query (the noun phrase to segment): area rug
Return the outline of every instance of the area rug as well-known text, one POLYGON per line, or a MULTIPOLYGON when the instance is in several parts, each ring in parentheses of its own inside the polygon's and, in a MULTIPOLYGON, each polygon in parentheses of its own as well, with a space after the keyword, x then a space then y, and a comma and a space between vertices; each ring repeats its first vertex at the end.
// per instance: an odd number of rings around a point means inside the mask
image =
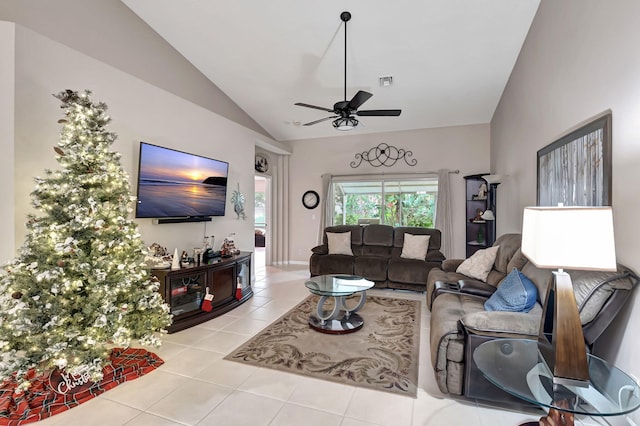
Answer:
POLYGON ((156 355, 143 349, 126 348, 128 349, 116 348, 111 351, 110 358, 111 363, 104 367, 103 373, 105 377, 99 382, 90 382, 87 377, 60 374, 57 370, 49 374, 32 378, 30 388, 21 393, 15 394, 16 383, 12 380, 7 380, 0 385, 0 425, 21 425, 41 420, 72 408, 99 395, 123 382, 137 378, 155 369, 163 364, 163 360, 156 355))
MULTIPOLYGON (((225 359, 341 383, 416 397, 418 374, 421 305, 419 301, 373 296, 368 296, 365 305, 358 313, 364 320, 364 326, 354 333, 338 335, 320 333, 310 328, 308 322, 309 315, 316 310, 318 297, 310 296, 294 308, 230 354, 225 359)), ((354 306, 356 301, 351 301, 347 306, 354 306)))

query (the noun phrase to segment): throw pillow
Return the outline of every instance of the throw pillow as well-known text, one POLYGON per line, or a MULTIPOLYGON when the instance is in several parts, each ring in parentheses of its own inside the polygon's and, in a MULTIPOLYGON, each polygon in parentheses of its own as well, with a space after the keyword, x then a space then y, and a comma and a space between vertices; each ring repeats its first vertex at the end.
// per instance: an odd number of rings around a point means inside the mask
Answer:
POLYGON ((425 260, 429 245, 430 235, 417 235, 405 233, 404 236, 404 241, 401 256, 402 258, 422 260, 425 260))
POLYGON ((493 294, 484 304, 485 310, 492 311, 529 312, 534 306, 537 299, 537 288, 532 281, 516 268, 514 268, 501 283, 493 294))
POLYGON ((477 251, 470 257, 462 262, 457 268, 456 272, 474 278, 485 281, 493 266, 499 246, 494 246, 489 248, 477 251))
POLYGON ((328 232, 326 233, 327 237, 328 247, 329 254, 340 254, 354 256, 351 247, 351 231, 347 232, 339 233, 332 233, 328 232))

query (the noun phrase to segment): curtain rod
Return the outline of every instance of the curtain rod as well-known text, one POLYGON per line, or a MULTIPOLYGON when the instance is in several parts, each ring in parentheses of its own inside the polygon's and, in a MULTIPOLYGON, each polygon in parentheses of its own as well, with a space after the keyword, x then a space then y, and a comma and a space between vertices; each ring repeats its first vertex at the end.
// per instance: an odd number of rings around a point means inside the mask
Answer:
MULTIPOLYGON (((409 173, 411 172, 389 173, 368 173, 362 174, 356 173, 352 174, 334 175, 330 175, 333 177, 338 177, 338 178, 342 177, 365 176, 383 176, 387 175, 392 176, 413 176, 423 174, 438 174, 438 171, 426 171, 428 172, 423 172, 415 173, 417 172, 409 173)), ((454 174, 459 174, 460 170, 451 170, 447 173, 454 174)))

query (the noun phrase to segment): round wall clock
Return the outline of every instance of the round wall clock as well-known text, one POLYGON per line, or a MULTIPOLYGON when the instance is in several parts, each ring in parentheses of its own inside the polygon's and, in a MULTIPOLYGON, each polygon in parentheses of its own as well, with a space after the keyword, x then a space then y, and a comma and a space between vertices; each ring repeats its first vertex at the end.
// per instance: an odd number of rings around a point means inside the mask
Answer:
POLYGON ((255 170, 258 172, 264 173, 268 171, 269 166, 268 162, 268 158, 264 155, 256 152, 255 157, 255 170))
POLYGON ((319 205, 319 201, 320 201, 319 195, 316 191, 310 190, 304 193, 302 197, 302 202, 305 208, 309 209, 313 209, 317 207, 319 205))

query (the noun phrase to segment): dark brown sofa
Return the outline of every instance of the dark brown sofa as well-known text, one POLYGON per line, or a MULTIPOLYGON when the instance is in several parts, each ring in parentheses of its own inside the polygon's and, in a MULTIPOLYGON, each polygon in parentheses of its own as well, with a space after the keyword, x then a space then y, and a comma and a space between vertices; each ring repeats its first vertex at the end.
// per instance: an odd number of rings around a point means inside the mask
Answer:
MULTIPOLYGON (((455 271, 463 259, 450 259, 443 262, 442 267, 434 269, 429 274, 427 285, 427 306, 431 309, 430 326, 431 359, 438 386, 442 392, 471 398, 511 404, 522 404, 522 402, 500 390, 485 379, 473 361, 473 350, 486 341, 502 338, 514 338, 537 339, 543 306, 548 286, 552 284, 553 276, 551 270, 537 268, 520 252, 521 234, 506 234, 497 239, 494 245, 499 247, 494 265, 485 282, 472 279, 455 271), (515 312, 485 311, 484 302, 515 266, 534 283, 538 291, 537 303, 529 313, 515 312)), ((595 271, 566 271, 571 275, 586 345, 590 348, 616 316, 629 297, 638 279, 632 271, 620 264, 615 272, 595 271)))
POLYGON ((440 251, 441 239, 441 233, 437 229, 414 227, 393 227, 388 225, 372 224, 370 225, 343 225, 327 227, 323 234, 323 244, 313 248, 310 260, 310 270, 311 276, 330 274, 348 274, 359 275, 375 282, 375 287, 410 290, 423 292, 427 289, 426 285, 428 275, 431 269, 439 267, 445 258, 440 251), (424 260, 408 259, 401 257, 405 233, 416 235, 430 235, 427 254, 424 260), (334 233, 351 232, 351 248, 354 256, 339 254, 328 254, 327 232, 334 233))

